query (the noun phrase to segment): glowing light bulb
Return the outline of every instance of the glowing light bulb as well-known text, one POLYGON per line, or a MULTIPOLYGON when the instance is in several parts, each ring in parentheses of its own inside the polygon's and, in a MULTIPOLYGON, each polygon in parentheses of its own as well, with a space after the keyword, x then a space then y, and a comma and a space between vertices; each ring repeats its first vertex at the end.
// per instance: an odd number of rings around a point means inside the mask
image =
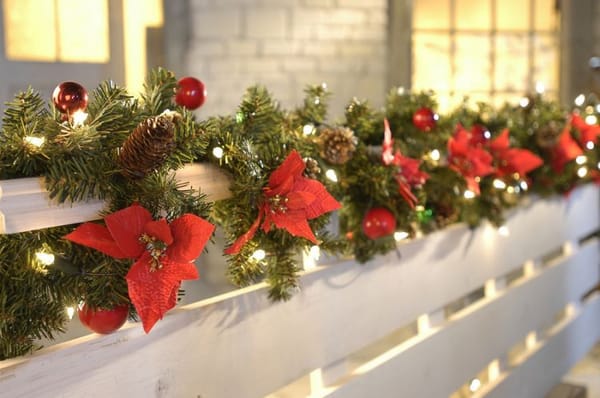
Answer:
POLYGON ((328 169, 325 174, 328 179, 333 182, 338 182, 338 178, 336 173, 335 170, 331 169, 328 169))
POLYGON ((596 125, 598 122, 598 120, 596 116, 594 115, 587 115, 585 118, 585 120, 586 124, 591 125, 596 125))
POLYGON ((594 149, 595 145, 593 141, 589 141, 586 143, 586 147, 589 151, 590 150, 594 149))
POLYGON ((597 105, 596 106, 596 112, 600 113, 600 104, 599 104, 597 105))
POLYGON ((464 198, 467 199, 472 199, 476 196, 474 192, 470 190, 465 190, 463 194, 464 198))
POLYGON ((481 381, 478 379, 476 378, 472 380, 469 385, 469 390, 472 392, 474 392, 478 390, 481 386, 481 381))
POLYGON ((265 251, 261 249, 257 249, 251 256, 251 258, 255 259, 257 261, 261 261, 265 259, 266 257, 266 253, 265 251))
POLYGON ((493 186, 497 189, 506 189, 507 186, 505 182, 499 179, 494 179, 493 184, 493 186))
POLYGON ((310 124, 307 124, 303 126, 303 135, 307 136, 310 135, 314 134, 315 130, 315 129, 314 125, 310 124))
POLYGON ((519 100, 519 104, 522 108, 526 108, 529 104, 530 102, 529 98, 525 97, 523 97, 519 100))
POLYGON ((539 94, 543 94, 545 90, 545 85, 541 82, 537 81, 535 85, 535 91, 539 94))
POLYGON ((509 194, 510 192, 510 194, 515 193, 515 188, 511 186, 508 186, 506 190, 509 194))
POLYGON ((529 187, 526 181, 522 180, 519 184, 522 190, 527 191, 529 187))
POLYGON ((25 136, 23 139, 24 142, 37 148, 40 148, 45 142, 45 137, 25 136))
POLYGON ((508 227, 504 225, 498 228, 498 233, 500 236, 507 237, 510 235, 510 231, 508 227))
POLYGON ((578 177, 582 178, 586 176, 588 172, 588 169, 585 167, 580 167, 577 171, 577 173, 578 177))
POLYGON ((80 126, 84 123, 88 116, 88 114, 82 110, 76 110, 72 115, 72 122, 74 126, 80 126))
POLYGON ((576 106, 582 106, 584 104, 585 100, 585 96, 584 94, 580 94, 575 98, 574 102, 576 106))
POLYGON ((75 311, 74 307, 68 306, 66 309, 67 315, 70 320, 73 319, 73 318, 75 311))
POLYGON ((600 162, 598 162, 597 165, 597 169, 599 169, 600 171, 600 162))
POLYGON ((393 236, 396 242, 399 242, 409 237, 409 233, 404 231, 396 231, 393 236))
POLYGON ((213 156, 218 159, 220 159, 222 158, 224 154, 224 150, 220 147, 214 147, 212 151, 213 156))
POLYGON ((321 85, 321 86, 323 90, 327 90, 328 86, 326 82, 322 82, 321 85))
POLYGON ((37 260, 44 265, 49 266, 47 265, 51 265, 54 263, 55 257, 53 254, 49 253, 41 252, 37 252, 36 255, 37 260))
POLYGON ((431 159, 435 161, 439 161, 441 157, 440 151, 437 149, 435 149, 431 151, 429 155, 430 155, 431 159))
POLYGON ((586 163, 587 159, 587 157, 583 155, 581 155, 576 157, 576 162, 578 165, 582 165, 586 163))

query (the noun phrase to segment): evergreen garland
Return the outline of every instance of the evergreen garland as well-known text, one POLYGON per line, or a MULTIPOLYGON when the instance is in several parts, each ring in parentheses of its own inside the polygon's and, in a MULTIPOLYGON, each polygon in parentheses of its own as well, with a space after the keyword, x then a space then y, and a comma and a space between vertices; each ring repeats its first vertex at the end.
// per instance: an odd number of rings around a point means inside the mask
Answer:
MULTIPOLYGON (((177 83, 173 73, 159 68, 149 75, 139 101, 111 82, 103 82, 91 93, 87 119, 82 125, 62 120, 62 115, 44 103, 40 95, 30 88, 16 95, 4 114, 0 136, 0 179, 42 176, 50 195, 57 203, 95 199, 106 200, 105 215, 138 202, 154 215, 172 220, 187 212, 209 218, 222 228, 229 245, 246 232, 259 216, 259 205, 270 176, 294 149, 301 154, 306 164, 305 176, 318 180, 343 205, 339 212, 339 225, 330 226, 328 214, 308 221, 324 252, 354 256, 360 263, 398 248, 393 234, 375 239, 369 238, 363 230, 363 220, 369 208, 384 207, 394 215, 397 230, 414 237, 462 221, 473 227, 486 219, 500 227, 505 209, 516 205, 525 191, 540 194, 567 193, 578 184, 600 179, 597 122, 589 121, 594 130, 592 143, 584 141, 585 134, 575 122, 573 114, 539 95, 531 95, 519 106, 506 105, 498 109, 485 104, 465 105, 446 115, 440 115, 433 128, 423 132, 413 122, 413 116, 420 108, 437 109, 433 93, 411 93, 401 90, 391 90, 382 109, 375 109, 366 101, 351 99, 341 120, 332 123, 327 116, 329 93, 324 85, 306 87, 304 104, 292 110, 283 110, 263 86, 250 87, 234 114, 197 120, 190 111, 174 105, 172 99, 177 83), (464 177, 449 165, 448 142, 460 127, 469 130, 486 127, 486 143, 498 138, 508 127, 511 147, 526 149, 543 159, 543 165, 525 175, 507 175, 500 179, 492 174, 476 178, 481 194, 472 198, 465 195, 468 185, 464 177), (124 144, 138 125, 148 130, 166 109, 180 114, 173 126, 173 140, 167 153, 159 152, 143 174, 129 179, 119 159, 124 144), (210 204, 199 190, 183 189, 183 183, 176 179, 173 172, 192 161, 212 162, 231 175, 230 197, 210 204), (390 123, 395 151, 420 163, 419 170, 429 175, 426 183, 410 188, 417 204, 411 204, 398 188, 398 165, 387 165, 382 162, 384 119, 390 123), (558 137, 565 132, 581 147, 582 156, 568 160, 561 170, 556 169, 558 137), (44 141, 42 145, 32 145, 31 137, 44 141)), ((65 307, 83 301, 96 309, 129 303, 125 278, 131 262, 111 258, 61 238, 76 226, 63 226, 0 236, 0 360, 25 354, 37 348, 36 339, 50 338, 63 330, 66 320, 65 307), (45 265, 36 255, 41 252, 55 254, 54 266, 45 265)), ((227 276, 238 287, 261 281, 268 282, 270 299, 287 299, 300 287, 298 278, 301 267, 300 253, 314 244, 280 229, 257 233, 237 254, 227 256, 227 276)), ((591 100, 577 111, 581 118, 598 116, 596 104, 591 100)))

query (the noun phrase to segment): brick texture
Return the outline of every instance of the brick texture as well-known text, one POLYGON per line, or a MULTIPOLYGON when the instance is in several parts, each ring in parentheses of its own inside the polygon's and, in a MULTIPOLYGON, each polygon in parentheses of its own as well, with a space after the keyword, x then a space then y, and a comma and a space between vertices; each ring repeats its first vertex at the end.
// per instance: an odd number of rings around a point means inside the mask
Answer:
POLYGON ((200 116, 231 113, 235 111, 246 88, 257 83, 266 85, 275 98, 288 108, 301 104, 305 85, 326 82, 333 94, 331 105, 332 118, 340 116, 347 102, 354 96, 368 100, 375 106, 381 105, 385 96, 386 82, 385 60, 387 37, 387 0, 192 0, 191 40, 186 62, 187 73, 204 81, 208 90, 208 100, 199 112, 200 116))

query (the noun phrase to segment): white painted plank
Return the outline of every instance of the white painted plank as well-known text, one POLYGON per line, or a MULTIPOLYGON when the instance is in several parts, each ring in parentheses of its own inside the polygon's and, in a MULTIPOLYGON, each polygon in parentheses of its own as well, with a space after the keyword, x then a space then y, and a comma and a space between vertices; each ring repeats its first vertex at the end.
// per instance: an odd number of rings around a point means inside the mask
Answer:
POLYGON ((273 304, 266 299, 265 288, 261 285, 176 310, 157 325, 150 335, 144 336, 139 326, 131 327, 106 337, 88 337, 39 353, 26 361, 6 361, 0 364, 0 391, 6 388, 17 396, 34 396, 43 390, 57 396, 90 396, 89 385, 98 386, 97 396, 154 396, 158 390, 167 391, 166 396, 247 397, 263 396, 306 374, 311 370, 334 362, 412 321, 423 313, 430 312, 482 285, 488 279, 505 273, 529 258, 541 255, 561 244, 565 237, 562 227, 566 219, 586 209, 575 204, 582 199, 573 195, 575 205, 567 206, 562 199, 537 202, 517 212, 508 224, 511 229, 511 237, 500 237, 492 228, 481 228, 472 233, 463 226, 456 226, 400 247, 403 257, 400 261, 393 255, 378 258, 365 266, 358 266, 353 262, 319 268, 301 278, 303 291, 288 302, 273 304), (61 369, 59 376, 49 373, 48 368, 61 369), (531 225, 544 225, 532 233, 531 225))
POLYGON ((529 357, 516 368, 512 369, 510 373, 502 375, 492 390, 487 394, 485 398, 543 398, 569 369, 575 365, 594 345, 600 338, 600 295, 596 295, 585 303, 575 316, 542 345, 529 357))
MULTIPOLYGON (((353 379, 327 394, 328 398, 342 397, 347 398, 374 396, 379 397, 447 397, 482 370, 493 360, 507 353, 511 347, 524 338, 528 332, 550 324, 553 317, 571 301, 577 300, 600 280, 600 271, 598 267, 598 243, 588 245, 571 259, 549 268, 527 281, 509 289, 493 299, 487 299, 466 310, 460 317, 448 323, 425 338, 417 339, 411 344, 404 344, 389 351, 358 372, 353 379)), ((515 397, 512 395, 500 395, 504 397, 515 397)))
MULTIPOLYGON (((42 178, 24 178, 22 179, 4 180, 0 181, 0 214, 4 214, 4 230, 0 229, 0 233, 13 233, 83 222, 98 219, 98 214, 104 207, 104 201, 95 200, 73 203, 57 204, 48 197, 42 178)), ((181 188, 187 188, 191 187, 207 194, 208 201, 222 199, 230 195, 229 188, 230 179, 214 165, 206 164, 190 164, 176 172, 177 179, 185 184, 181 188)))

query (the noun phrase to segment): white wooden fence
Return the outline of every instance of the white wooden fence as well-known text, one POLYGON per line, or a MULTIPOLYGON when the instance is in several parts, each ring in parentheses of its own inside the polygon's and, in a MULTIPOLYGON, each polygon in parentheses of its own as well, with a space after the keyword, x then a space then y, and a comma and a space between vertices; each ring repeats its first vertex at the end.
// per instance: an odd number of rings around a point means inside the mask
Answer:
POLYGON ((308 268, 301 278, 302 289, 288 302, 270 303, 266 297, 266 287, 260 284, 174 309, 146 336, 139 324, 130 324, 109 336, 90 335, 44 349, 31 356, 0 362, 0 397, 154 397, 231 398, 254 397, 469 397, 542 398, 600 337, 600 294, 585 295, 600 283, 599 240, 593 234, 600 228, 599 189, 588 185, 565 197, 531 201, 511 213, 505 228, 498 230, 487 224, 471 231, 462 224, 398 246, 398 252, 379 257, 364 266, 349 260, 308 268))

